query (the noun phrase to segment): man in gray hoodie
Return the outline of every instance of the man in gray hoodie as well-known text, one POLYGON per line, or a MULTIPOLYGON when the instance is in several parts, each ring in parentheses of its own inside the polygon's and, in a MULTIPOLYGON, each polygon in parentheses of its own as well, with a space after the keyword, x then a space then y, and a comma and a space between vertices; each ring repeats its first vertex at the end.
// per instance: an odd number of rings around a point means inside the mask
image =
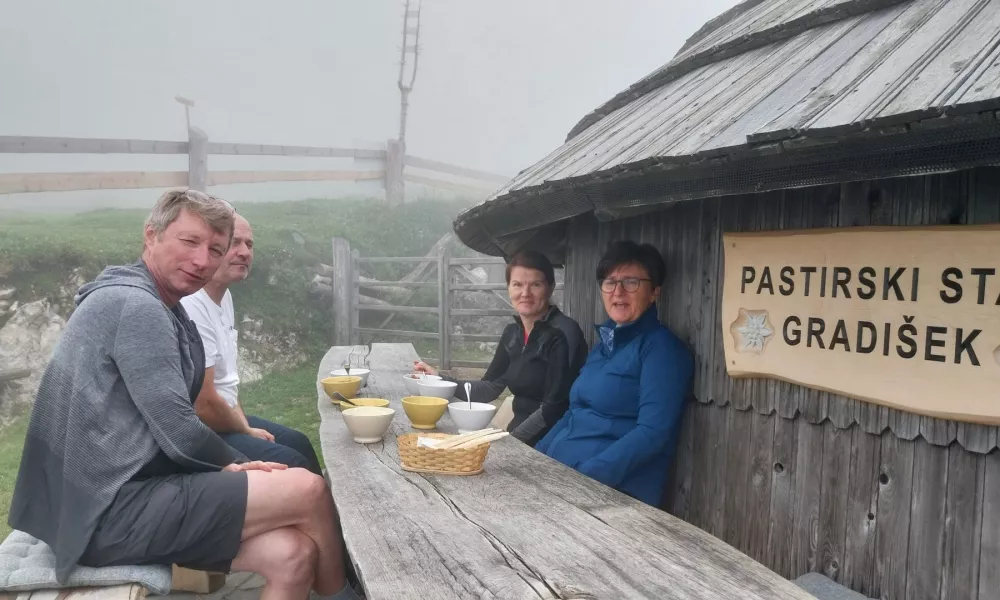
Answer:
POLYGON ((208 570, 259 572, 267 581, 264 595, 275 598, 305 598, 311 590, 338 598, 356 598, 345 579, 342 549, 333 502, 323 479, 307 470, 245 459, 202 423, 192 406, 205 376, 204 354, 199 333, 178 300, 202 288, 215 274, 233 237, 233 210, 221 200, 191 190, 166 192, 157 203, 145 225, 142 259, 131 265, 110 267, 77 292, 76 307, 45 369, 32 411, 8 523, 50 544, 57 557, 57 577, 64 582, 76 565, 174 564, 208 570))

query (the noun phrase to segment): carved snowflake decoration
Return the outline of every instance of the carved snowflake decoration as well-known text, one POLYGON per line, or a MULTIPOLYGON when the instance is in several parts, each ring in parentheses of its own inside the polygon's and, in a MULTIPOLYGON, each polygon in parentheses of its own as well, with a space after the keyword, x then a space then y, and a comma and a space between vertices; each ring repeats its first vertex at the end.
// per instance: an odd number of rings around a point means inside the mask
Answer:
POLYGON ((748 315, 744 326, 738 328, 739 333, 743 336, 743 345, 744 349, 754 349, 763 350, 765 339, 773 334, 773 330, 767 327, 765 322, 767 317, 766 313, 754 315, 748 315))
POLYGON ((769 315, 766 310, 752 311, 740 307, 738 318, 730 324, 730 328, 735 350, 740 353, 763 354, 775 331, 769 320, 769 315))

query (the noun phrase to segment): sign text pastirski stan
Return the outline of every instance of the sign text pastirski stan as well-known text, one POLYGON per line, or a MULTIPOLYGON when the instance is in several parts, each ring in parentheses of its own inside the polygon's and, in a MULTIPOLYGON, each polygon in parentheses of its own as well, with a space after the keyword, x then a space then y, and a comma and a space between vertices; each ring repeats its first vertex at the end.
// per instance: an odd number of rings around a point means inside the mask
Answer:
POLYGON ((725 274, 722 313, 727 371, 733 377, 766 376, 928 416, 1000 425, 1000 226, 946 226, 911 228, 859 228, 724 234, 725 274))

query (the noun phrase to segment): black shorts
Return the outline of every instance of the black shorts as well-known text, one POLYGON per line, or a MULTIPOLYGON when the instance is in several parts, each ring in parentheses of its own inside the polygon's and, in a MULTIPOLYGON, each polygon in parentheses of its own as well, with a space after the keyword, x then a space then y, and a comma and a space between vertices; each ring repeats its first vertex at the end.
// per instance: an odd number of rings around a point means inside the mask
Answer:
POLYGON ((232 562, 239 550, 246 511, 248 486, 246 472, 216 472, 165 476, 126 482, 102 517, 79 564, 92 567, 153 564, 167 565, 174 564, 192 569, 229 573, 232 562))

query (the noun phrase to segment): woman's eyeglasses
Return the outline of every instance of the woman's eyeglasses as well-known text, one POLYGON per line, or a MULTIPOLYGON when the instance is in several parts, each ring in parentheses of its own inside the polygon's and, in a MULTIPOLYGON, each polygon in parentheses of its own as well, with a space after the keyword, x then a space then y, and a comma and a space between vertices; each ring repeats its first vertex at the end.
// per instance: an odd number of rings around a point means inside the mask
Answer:
POLYGON ((600 281, 600 289, 606 293, 613 293, 620 283, 625 292, 634 292, 638 290, 642 281, 651 281, 651 279, 645 278, 626 278, 621 280, 609 279, 604 279, 600 281))

